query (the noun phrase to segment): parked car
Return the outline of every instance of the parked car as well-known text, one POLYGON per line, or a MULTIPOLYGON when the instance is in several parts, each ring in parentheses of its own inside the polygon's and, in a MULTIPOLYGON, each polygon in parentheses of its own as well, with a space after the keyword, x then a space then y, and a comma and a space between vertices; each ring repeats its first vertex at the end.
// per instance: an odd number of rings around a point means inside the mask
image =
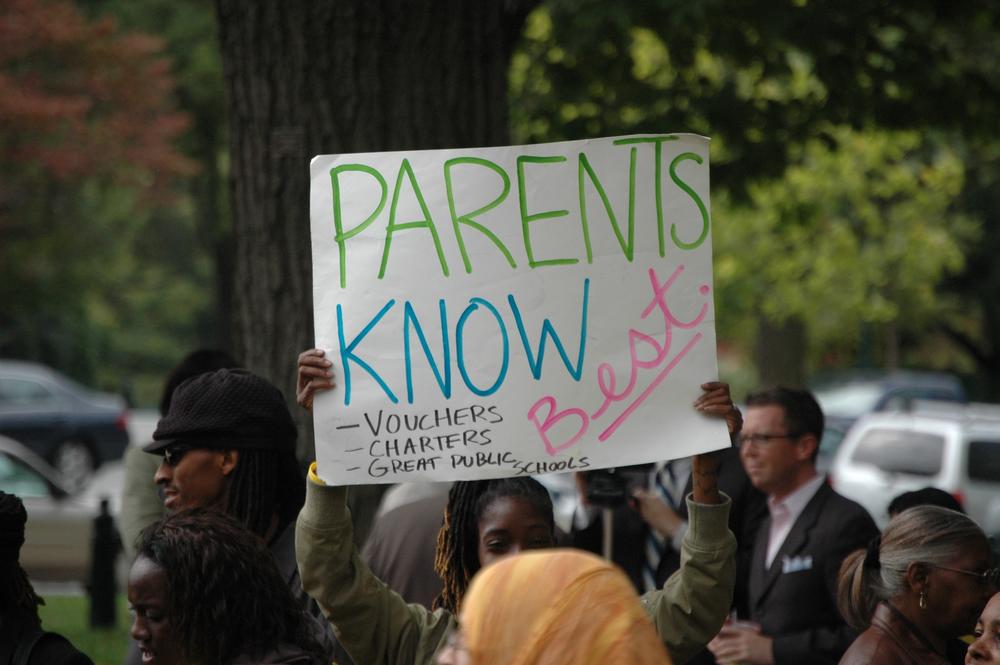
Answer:
POLYGON ((837 491, 863 505, 881 527, 888 521, 887 506, 892 499, 903 492, 934 486, 953 494, 972 518, 989 534, 1000 534, 1000 405, 962 404, 938 402, 914 402, 909 412, 879 413, 862 416, 850 429, 836 454, 831 471, 831 483, 837 491))
POLYGON ((42 459, 23 446, 8 438, 0 436, 0 490, 18 496, 23 500, 28 516, 25 532, 25 541, 21 549, 20 562, 30 577, 37 580, 86 582, 90 572, 94 518, 98 513, 98 507, 87 503, 72 495, 62 484, 59 474, 42 459))
POLYGON ((127 422, 127 405, 122 397, 86 389, 66 377, 40 364, 0 359, 0 433, 14 439, 48 461, 62 474, 65 486, 71 491, 82 488, 101 464, 121 457, 128 443, 127 422))
POLYGON ((822 438, 817 466, 822 470, 828 469, 846 433, 858 418, 867 413, 902 410, 915 400, 932 400, 949 402, 966 403, 967 399, 963 385, 958 377, 950 373, 912 370, 899 370, 888 372, 880 370, 848 370, 829 375, 813 384, 813 391, 826 416, 826 429, 822 438))

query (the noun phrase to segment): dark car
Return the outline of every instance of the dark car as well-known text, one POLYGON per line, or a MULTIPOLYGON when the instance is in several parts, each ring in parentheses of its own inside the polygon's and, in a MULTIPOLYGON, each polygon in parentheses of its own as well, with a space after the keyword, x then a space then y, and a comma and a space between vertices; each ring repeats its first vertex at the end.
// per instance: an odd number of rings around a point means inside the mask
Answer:
POLYGON ((106 461, 120 458, 128 444, 127 423, 127 405, 122 397, 91 390, 42 365, 20 361, 0 360, 0 433, 17 441, 48 461, 62 474, 65 486, 73 492, 86 484, 96 468, 106 461))

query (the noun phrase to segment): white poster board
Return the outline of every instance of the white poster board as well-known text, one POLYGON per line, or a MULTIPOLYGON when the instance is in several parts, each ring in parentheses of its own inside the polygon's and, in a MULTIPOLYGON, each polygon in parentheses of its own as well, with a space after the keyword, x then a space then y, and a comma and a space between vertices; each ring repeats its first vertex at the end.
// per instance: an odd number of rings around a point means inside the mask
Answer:
POLYGON ((311 216, 316 344, 335 365, 337 387, 315 398, 314 417, 319 475, 331 484, 470 479, 613 467, 680 457, 729 445, 723 420, 698 414, 692 407, 703 382, 716 379, 709 184, 708 139, 693 135, 663 134, 508 147, 316 156, 311 162, 311 216))

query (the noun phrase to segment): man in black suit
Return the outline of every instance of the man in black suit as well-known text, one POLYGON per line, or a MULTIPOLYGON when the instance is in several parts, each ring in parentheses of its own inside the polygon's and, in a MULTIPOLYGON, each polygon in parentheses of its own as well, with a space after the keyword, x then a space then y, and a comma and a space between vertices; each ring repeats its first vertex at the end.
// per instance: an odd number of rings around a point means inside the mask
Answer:
POLYGON ((815 462, 824 421, 819 405, 809 391, 777 388, 748 395, 746 417, 740 439, 740 456, 752 484, 767 495, 768 515, 757 534, 750 565, 749 588, 749 613, 739 616, 752 622, 727 625, 709 646, 718 661, 757 665, 776 665, 836 663, 856 635, 846 625, 836 606, 836 582, 841 563, 849 552, 864 547, 879 532, 869 514, 860 505, 834 492, 816 471, 815 462))

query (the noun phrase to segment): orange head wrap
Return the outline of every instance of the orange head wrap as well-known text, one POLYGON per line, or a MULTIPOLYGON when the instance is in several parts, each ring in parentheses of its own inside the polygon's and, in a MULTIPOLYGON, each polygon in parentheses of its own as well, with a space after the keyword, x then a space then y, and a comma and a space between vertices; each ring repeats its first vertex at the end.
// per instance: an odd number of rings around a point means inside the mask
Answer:
POLYGON ((484 569, 477 575, 463 601, 460 623, 465 647, 469 651, 473 665, 603 665, 607 663, 622 665, 669 665, 670 660, 650 620, 642 608, 632 585, 620 570, 598 557, 575 550, 547 550, 527 553, 504 559, 484 569))

